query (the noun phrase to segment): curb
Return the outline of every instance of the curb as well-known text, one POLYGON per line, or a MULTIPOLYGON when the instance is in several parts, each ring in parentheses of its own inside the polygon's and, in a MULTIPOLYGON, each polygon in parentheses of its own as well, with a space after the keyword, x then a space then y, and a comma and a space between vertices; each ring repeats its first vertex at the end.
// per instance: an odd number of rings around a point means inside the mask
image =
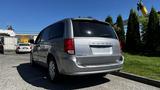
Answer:
POLYGON ((146 84, 151 85, 157 87, 159 87, 160 89, 160 81, 156 80, 154 80, 144 77, 133 74, 124 72, 113 72, 110 74, 118 76, 132 80, 140 82, 146 84))

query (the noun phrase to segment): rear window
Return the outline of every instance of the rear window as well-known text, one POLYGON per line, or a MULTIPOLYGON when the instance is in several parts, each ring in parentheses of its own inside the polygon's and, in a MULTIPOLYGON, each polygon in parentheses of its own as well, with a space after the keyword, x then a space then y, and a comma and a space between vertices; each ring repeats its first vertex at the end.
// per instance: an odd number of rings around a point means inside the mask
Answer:
POLYGON ((75 37, 101 37, 108 38, 112 38, 116 39, 116 36, 114 31, 111 26, 105 23, 97 21, 93 21, 81 20, 73 20, 73 24, 74 34, 75 37))
POLYGON ((19 44, 19 46, 31 46, 28 44, 19 44))

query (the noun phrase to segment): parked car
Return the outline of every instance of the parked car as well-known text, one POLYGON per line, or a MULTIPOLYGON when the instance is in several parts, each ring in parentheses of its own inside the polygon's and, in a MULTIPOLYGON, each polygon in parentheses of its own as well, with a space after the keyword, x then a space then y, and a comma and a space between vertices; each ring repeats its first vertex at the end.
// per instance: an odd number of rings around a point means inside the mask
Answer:
POLYGON ((16 53, 26 53, 29 52, 27 53, 31 52, 32 47, 31 46, 29 43, 18 43, 16 50, 16 53))
POLYGON ((80 75, 95 74, 99 74, 103 75, 109 72, 118 71, 121 69, 124 61, 124 59, 122 55, 119 41, 116 34, 111 25, 105 22, 99 21, 94 19, 86 18, 72 18, 68 19, 65 19, 56 23, 53 24, 47 27, 40 32, 35 42, 34 41, 34 46, 30 54, 30 62, 32 65, 39 64, 43 66, 48 68, 49 79, 52 81, 56 80, 59 75, 59 74, 68 75, 80 75))

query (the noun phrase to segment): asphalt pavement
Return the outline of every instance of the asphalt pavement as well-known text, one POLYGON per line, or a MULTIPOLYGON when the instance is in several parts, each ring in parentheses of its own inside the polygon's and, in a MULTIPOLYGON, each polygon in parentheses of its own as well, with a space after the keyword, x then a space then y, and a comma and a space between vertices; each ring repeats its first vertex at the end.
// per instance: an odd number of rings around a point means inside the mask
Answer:
POLYGON ((59 82, 55 83, 50 82, 47 78, 47 70, 38 66, 36 67, 32 67, 29 63, 29 54, 22 54, 4 55, 0 54, 0 90, 47 90, 45 89, 54 90, 71 90, 75 89, 82 90, 160 90, 160 88, 159 88, 134 81, 124 78, 109 74, 104 77, 88 76, 68 77, 70 76, 63 77, 59 82))

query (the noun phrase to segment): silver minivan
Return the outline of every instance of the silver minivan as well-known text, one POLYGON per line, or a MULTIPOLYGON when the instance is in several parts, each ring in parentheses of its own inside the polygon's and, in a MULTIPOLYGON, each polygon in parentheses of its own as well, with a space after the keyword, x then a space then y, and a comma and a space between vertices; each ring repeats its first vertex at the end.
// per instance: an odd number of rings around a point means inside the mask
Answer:
POLYGON ((67 18, 51 25, 42 30, 39 34, 36 40, 33 45, 33 48, 30 55, 30 62, 32 65, 39 64, 43 66, 48 68, 48 71, 49 79, 53 81, 57 79, 57 78, 60 74, 67 75, 76 75, 97 74, 101 74, 103 75, 109 72, 118 71, 121 69, 124 61, 124 59, 121 52, 121 47, 119 41, 115 32, 111 25, 105 22, 104 22, 89 18, 67 18))

